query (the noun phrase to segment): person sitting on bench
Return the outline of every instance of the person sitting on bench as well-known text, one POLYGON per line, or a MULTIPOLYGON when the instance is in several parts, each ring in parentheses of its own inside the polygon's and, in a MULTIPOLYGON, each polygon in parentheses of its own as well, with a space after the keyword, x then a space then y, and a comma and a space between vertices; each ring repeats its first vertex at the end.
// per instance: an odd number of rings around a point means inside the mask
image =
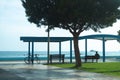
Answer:
POLYGON ((99 56, 98 51, 96 51, 95 55, 91 56, 85 56, 85 62, 87 62, 87 59, 92 59, 92 63, 93 62, 95 58, 97 63, 98 61, 99 57, 100 59, 100 54, 99 56))

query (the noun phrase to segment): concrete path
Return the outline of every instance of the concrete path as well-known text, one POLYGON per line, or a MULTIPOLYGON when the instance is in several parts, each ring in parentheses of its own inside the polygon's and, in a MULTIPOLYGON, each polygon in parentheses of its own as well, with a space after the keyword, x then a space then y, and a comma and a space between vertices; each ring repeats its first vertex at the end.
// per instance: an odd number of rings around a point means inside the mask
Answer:
POLYGON ((40 64, 29 65, 25 64, 0 64, 0 68, 5 70, 5 71, 6 72, 2 73, 3 71, 1 69, 2 72, 0 72, 0 80, 120 80, 120 78, 118 78, 107 76, 101 74, 88 72, 78 70, 64 69, 56 67, 49 66, 40 64), (6 79, 2 78, 5 74, 6 75, 6 79), (13 75, 13 77, 10 77, 10 75, 13 75))

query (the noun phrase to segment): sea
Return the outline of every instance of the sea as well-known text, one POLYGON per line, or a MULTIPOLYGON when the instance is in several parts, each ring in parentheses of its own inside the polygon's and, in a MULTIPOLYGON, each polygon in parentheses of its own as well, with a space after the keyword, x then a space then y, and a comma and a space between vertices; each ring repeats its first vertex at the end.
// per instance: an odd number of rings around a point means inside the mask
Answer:
MULTIPOLYGON (((27 51, 0 51, 0 61, 23 61, 26 56, 27 58, 28 52, 27 51)), ((116 60, 116 61, 120 61, 120 51, 107 51, 106 54, 106 58, 110 58, 116 60)), ((47 60, 47 51, 35 51, 34 54, 40 54, 38 56, 40 60, 47 60)), ((65 54, 65 59, 70 59, 70 52, 68 51, 62 51, 61 54, 65 54)), ((50 51, 49 55, 50 54, 59 54, 59 52, 57 51, 50 51)), ((84 58, 85 54, 85 52, 83 51, 79 52, 81 53, 81 58, 84 58)), ((88 55, 93 55, 96 53, 94 52, 88 52, 88 55)), ((75 59, 74 50, 72 53, 72 59, 75 59)), ((101 51, 98 52, 100 55, 102 59, 102 55, 103 55, 101 51)))

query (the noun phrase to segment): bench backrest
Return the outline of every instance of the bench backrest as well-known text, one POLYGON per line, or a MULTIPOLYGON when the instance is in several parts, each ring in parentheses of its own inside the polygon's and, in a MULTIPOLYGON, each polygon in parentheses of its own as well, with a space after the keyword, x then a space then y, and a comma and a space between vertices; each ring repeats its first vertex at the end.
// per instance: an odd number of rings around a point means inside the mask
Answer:
POLYGON ((50 55, 50 58, 55 58, 53 59, 60 58, 64 58, 64 54, 58 55, 60 54, 54 54, 50 55))
POLYGON ((100 57, 100 55, 98 54, 93 55, 95 56, 85 56, 85 59, 99 59, 100 57))

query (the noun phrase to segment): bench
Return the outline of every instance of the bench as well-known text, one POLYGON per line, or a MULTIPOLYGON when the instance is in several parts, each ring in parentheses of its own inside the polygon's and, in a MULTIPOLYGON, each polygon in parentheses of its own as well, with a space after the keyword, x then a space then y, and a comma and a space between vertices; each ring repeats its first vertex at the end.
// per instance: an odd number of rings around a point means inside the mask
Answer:
POLYGON ((59 59, 61 61, 62 59, 62 63, 64 63, 64 59, 65 55, 63 54, 59 55, 61 54, 53 54, 49 55, 50 64, 51 62, 52 64, 52 60, 55 59, 59 59))
POLYGON ((85 56, 85 62, 87 62, 87 59, 92 59, 92 61, 93 63, 95 58, 97 63, 99 58, 100 58, 99 54, 96 54, 92 56, 85 56))

